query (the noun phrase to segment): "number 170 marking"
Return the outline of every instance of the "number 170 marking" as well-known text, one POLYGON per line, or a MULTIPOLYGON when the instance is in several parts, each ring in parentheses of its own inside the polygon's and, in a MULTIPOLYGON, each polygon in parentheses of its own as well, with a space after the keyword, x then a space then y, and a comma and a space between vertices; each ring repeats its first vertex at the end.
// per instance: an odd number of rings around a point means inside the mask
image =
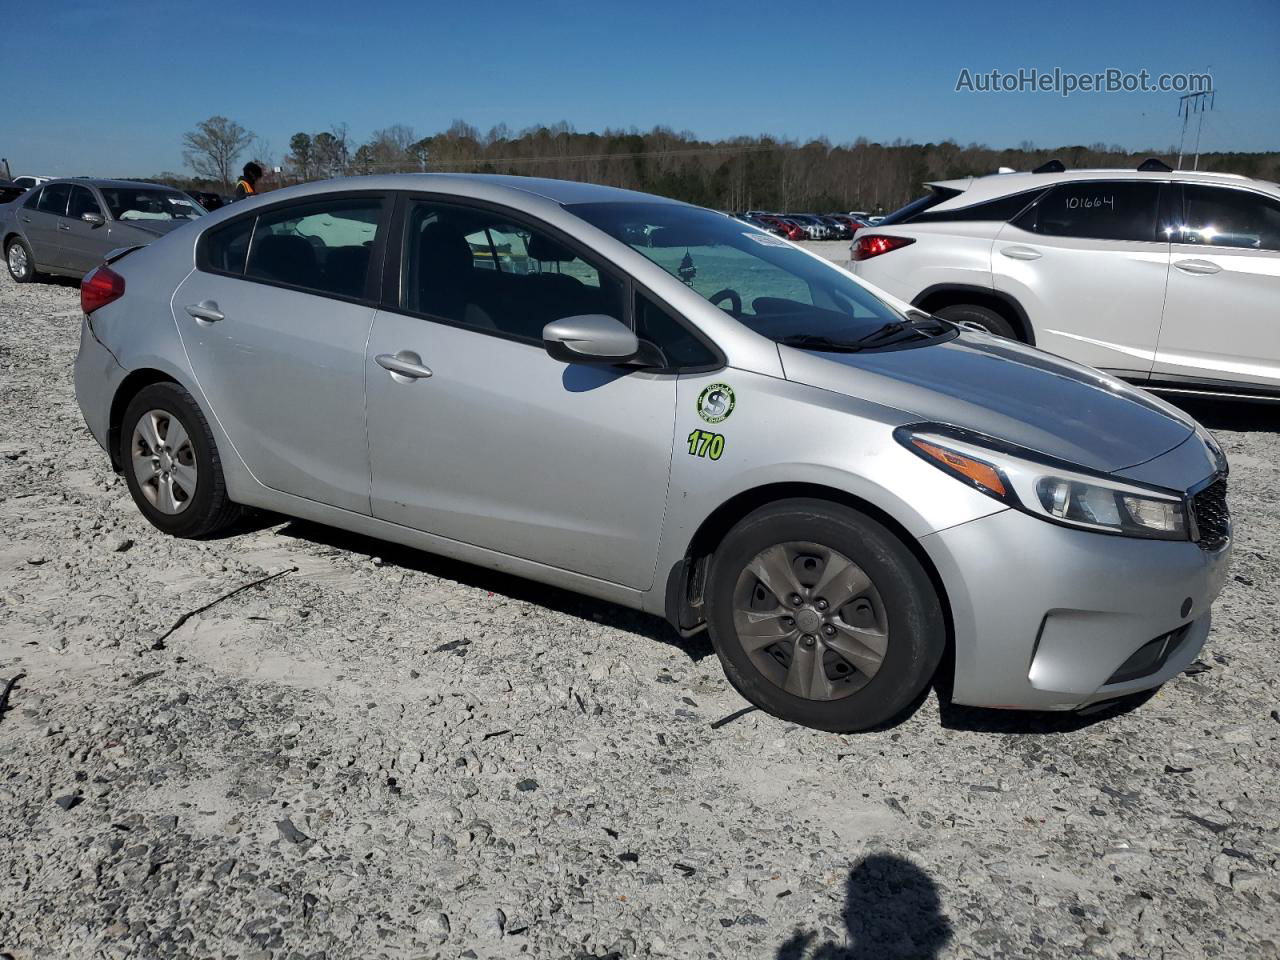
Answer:
POLYGON ((688 441, 689 447, 688 451, 690 455, 706 458, 713 460, 719 460, 724 450, 725 440, 723 435, 696 429, 689 434, 688 441))

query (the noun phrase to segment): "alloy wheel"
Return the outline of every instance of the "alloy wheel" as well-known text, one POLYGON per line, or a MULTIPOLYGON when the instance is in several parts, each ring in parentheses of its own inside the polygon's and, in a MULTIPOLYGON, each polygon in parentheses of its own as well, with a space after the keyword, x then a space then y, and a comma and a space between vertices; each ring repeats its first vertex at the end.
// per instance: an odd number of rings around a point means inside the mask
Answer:
POLYGON ((131 450, 132 465, 139 488, 150 504, 163 514, 178 515, 189 506, 196 491, 197 475, 195 452, 187 431, 175 416, 163 409, 148 410, 137 422, 132 435, 131 450))
POLYGON ((9 268, 12 275, 16 278, 24 278, 29 268, 29 262, 26 251, 22 244, 18 242, 12 242, 8 250, 7 259, 9 268))
POLYGON ((762 675, 790 694, 809 700, 826 701, 842 699, 865 687, 882 666, 889 642, 887 614, 876 587, 863 569, 840 552, 816 543, 795 541, 777 544, 761 551, 744 568, 735 584, 733 612, 735 630, 740 644, 762 675))

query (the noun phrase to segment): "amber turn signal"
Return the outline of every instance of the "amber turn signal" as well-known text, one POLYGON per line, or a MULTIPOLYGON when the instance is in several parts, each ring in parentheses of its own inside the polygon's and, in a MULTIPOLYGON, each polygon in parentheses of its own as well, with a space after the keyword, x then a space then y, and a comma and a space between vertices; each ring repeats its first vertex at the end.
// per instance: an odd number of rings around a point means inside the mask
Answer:
POLYGON ((976 485, 989 491, 1002 498, 1007 497, 1007 492, 999 474, 991 465, 938 446, 918 438, 912 438, 911 443, 922 452, 948 469, 965 477, 976 485))

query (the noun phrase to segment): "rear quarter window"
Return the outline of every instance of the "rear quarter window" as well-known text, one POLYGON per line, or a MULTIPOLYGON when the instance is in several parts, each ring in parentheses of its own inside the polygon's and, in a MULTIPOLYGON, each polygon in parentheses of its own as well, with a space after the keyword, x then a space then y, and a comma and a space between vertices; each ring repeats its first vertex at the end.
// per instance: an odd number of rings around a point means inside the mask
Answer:
POLYGON ((198 266, 201 270, 240 276, 244 273, 248 249, 256 218, 246 217, 217 227, 207 231, 200 241, 198 257, 198 266))

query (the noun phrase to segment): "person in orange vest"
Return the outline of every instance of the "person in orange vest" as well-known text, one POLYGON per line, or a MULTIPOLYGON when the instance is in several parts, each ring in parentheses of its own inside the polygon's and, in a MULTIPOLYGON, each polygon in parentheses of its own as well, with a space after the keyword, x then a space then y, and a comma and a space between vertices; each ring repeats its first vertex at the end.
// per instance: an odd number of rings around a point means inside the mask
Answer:
POLYGON ((256 184, 263 175, 263 168, 255 162, 251 161, 244 165, 242 175, 235 186, 235 199, 238 200, 257 195, 256 184))

